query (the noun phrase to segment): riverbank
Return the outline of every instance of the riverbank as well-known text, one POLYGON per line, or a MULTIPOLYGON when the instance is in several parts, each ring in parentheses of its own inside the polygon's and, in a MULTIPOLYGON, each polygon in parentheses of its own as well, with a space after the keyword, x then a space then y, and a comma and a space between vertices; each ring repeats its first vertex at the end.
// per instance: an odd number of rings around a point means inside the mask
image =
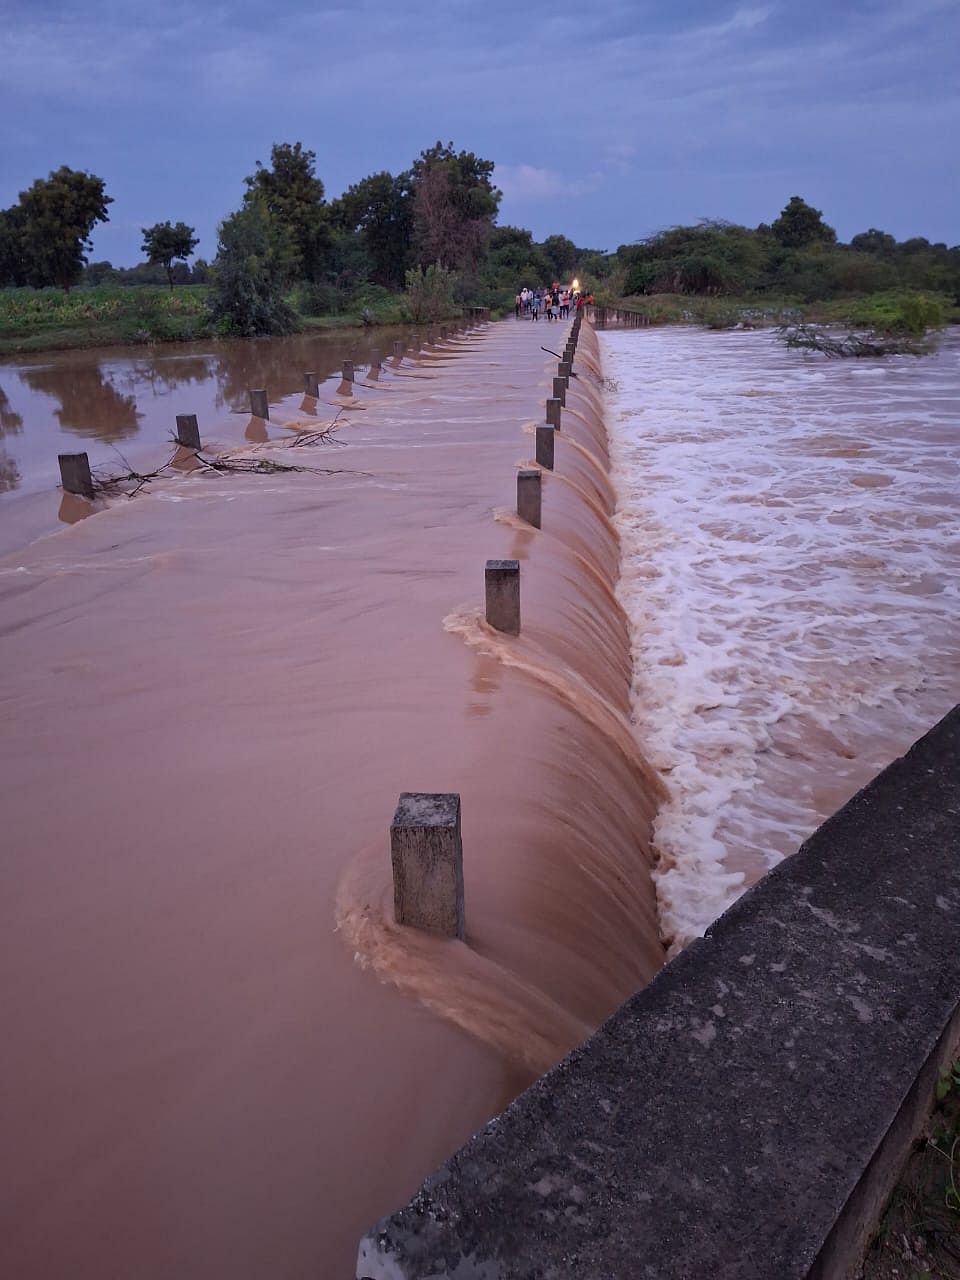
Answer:
MULTIPOLYGON (((187 285, 174 287, 101 285, 75 288, 67 294, 58 289, 35 290, 26 288, 0 290, 0 356, 120 346, 134 347, 217 338, 230 340, 231 335, 218 332, 210 320, 206 285, 187 285)), ((412 321, 405 297, 371 285, 339 299, 331 288, 324 315, 307 314, 312 304, 308 293, 298 287, 288 299, 298 312, 301 330, 307 332, 403 325, 412 321)))
POLYGON ((801 323, 898 333, 921 333, 927 328, 960 323, 960 307, 955 299, 943 294, 890 291, 882 293, 808 302, 786 295, 707 296, 682 294, 634 295, 621 298, 608 305, 633 314, 650 325, 695 324, 711 329, 758 328, 801 323))

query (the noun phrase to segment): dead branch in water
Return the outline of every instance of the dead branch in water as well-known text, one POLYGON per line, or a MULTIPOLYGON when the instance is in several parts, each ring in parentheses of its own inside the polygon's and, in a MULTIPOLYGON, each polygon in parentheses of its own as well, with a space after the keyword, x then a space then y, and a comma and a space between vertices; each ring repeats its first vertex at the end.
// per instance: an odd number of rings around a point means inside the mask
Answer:
POLYGON ((831 333, 814 325, 800 324, 779 326, 777 332, 779 340, 788 347, 815 350, 832 359, 840 358, 877 357, 905 354, 919 356, 929 353, 933 349, 930 340, 901 334, 882 334, 874 332, 863 334, 843 334, 831 333))
POLYGON ((148 473, 138 473, 116 446, 110 445, 127 470, 116 475, 106 476, 95 474, 91 476, 94 494, 113 495, 125 485, 133 483, 134 487, 124 496, 132 497, 151 481, 155 479, 170 467, 177 455, 176 453, 158 468, 148 473))
MULTIPOLYGON (((288 472, 307 472, 326 475, 339 474, 367 475, 371 473, 342 468, 319 468, 266 458, 244 457, 231 457, 228 453, 208 457, 202 449, 186 451, 202 468, 220 473, 273 474, 288 472)), ((176 460, 183 457, 183 445, 178 445, 176 452, 169 459, 154 470, 144 473, 138 472, 115 446, 111 446, 127 470, 115 475, 96 475, 92 476, 94 493, 109 496, 114 495, 131 483, 133 488, 125 491, 125 496, 133 497, 149 483, 167 473, 176 460)), ((329 426, 316 431, 305 431, 290 439, 273 442, 272 448, 299 448, 330 444, 342 445, 347 442, 336 439, 333 435, 340 412, 329 426)))

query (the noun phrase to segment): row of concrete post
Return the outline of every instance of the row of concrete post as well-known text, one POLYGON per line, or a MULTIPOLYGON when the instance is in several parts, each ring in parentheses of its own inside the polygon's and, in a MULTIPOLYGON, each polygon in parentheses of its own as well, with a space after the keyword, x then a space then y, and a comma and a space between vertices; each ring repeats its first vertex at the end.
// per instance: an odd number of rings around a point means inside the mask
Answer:
MULTIPOLYGON (((420 333, 415 332, 408 347, 400 341, 393 342, 393 365, 398 367, 408 350, 414 354, 467 331, 489 320, 489 310, 485 308, 467 308, 467 315, 471 318, 452 324, 427 329, 425 344, 421 342, 420 333)), ((87 452, 58 454, 62 490, 91 500, 94 496, 94 485, 87 452)), ((178 414, 176 418, 176 441, 179 446, 198 452, 202 447, 197 416, 193 414, 178 414)), ((250 416, 269 421, 269 403, 266 388, 248 389, 250 416)), ((319 398, 320 384, 317 372, 304 372, 304 394, 314 399, 319 398)), ((352 389, 355 378, 355 365, 353 360, 344 360, 342 367, 341 388, 352 389)), ((370 352, 368 379, 377 380, 383 366, 380 350, 370 352)))
MULTIPOLYGON (((402 793, 391 826, 391 858, 397 923, 446 938, 464 939, 465 926, 460 794, 456 793, 402 793)), ((573 371, 573 361, 581 325, 581 315, 576 316, 553 385, 553 395, 546 403, 546 425, 536 427, 536 459, 539 469, 521 469, 517 476, 517 514, 535 529, 542 528, 542 472, 554 468, 556 434, 560 429, 560 415, 573 371)), ((520 635, 520 565, 518 560, 487 560, 485 568, 485 617, 488 625, 507 635, 520 635)))
POLYGON ((607 328, 613 326, 624 328, 641 327, 648 327, 652 323, 650 317, 641 313, 624 309, 593 306, 591 310, 593 324, 598 328, 607 328))

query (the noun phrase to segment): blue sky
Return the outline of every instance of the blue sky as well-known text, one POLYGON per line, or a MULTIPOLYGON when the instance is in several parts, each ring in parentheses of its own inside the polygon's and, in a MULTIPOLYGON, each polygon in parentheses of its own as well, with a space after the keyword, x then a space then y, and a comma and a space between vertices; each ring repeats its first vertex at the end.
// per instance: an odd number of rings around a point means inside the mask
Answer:
POLYGON ((897 236, 960 242, 956 154, 960 127, 960 0, 847 0, 845 4, 618 0, 408 0, 305 4, 290 0, 135 5, 114 0, 0 0, 5 46, 0 92, 0 204, 12 204, 23 187, 61 164, 96 172, 114 198, 110 224, 95 231, 93 256, 125 265, 139 260, 140 227, 167 218, 196 226, 203 256, 215 255, 217 222, 241 202, 244 178, 278 141, 299 141, 317 153, 317 171, 331 197, 372 171, 405 169, 420 151, 441 138, 493 160, 504 197, 499 221, 529 227, 538 239, 559 232, 590 248, 615 248, 666 226, 710 216, 753 224, 772 220, 793 193, 818 206, 843 239, 874 225, 897 236))

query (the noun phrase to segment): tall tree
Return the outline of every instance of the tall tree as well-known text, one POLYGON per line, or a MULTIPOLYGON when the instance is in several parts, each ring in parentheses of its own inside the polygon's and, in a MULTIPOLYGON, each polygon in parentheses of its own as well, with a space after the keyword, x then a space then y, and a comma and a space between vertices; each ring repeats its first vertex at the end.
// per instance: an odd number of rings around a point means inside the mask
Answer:
POLYGON ((802 248, 815 243, 835 243, 837 238, 835 230, 823 222, 822 213, 809 205, 798 196, 793 196, 772 225, 771 229, 774 236, 784 248, 802 248))
POLYGON ((499 205, 501 193, 492 183, 495 162, 484 160, 469 152, 454 152, 452 142, 445 145, 438 141, 433 148, 423 151, 413 166, 414 208, 414 236, 417 258, 422 266, 437 262, 449 269, 471 273, 475 271, 485 250, 499 205))
POLYGON ((315 176, 315 152, 306 149, 298 142, 275 144, 271 150, 271 167, 267 168, 257 161, 255 173, 245 180, 248 190, 246 200, 261 200, 268 211, 289 234, 294 250, 290 263, 291 279, 321 280, 327 266, 330 254, 331 239, 322 181, 315 176))
POLYGON ((224 221, 219 227, 219 249, 212 273, 211 308, 213 318, 225 331, 243 336, 254 336, 290 333, 298 327, 296 315, 284 300, 283 294, 296 252, 288 228, 272 215, 263 200, 254 196, 245 201, 243 207, 224 221))
POLYGON ((194 236, 194 229, 182 222, 172 225, 169 220, 146 228, 141 228, 143 236, 142 250, 151 264, 162 265, 167 274, 169 286, 172 291, 174 285, 172 263, 176 259, 186 262, 199 242, 198 238, 194 236))
POLYGON ((897 242, 893 236, 875 228, 871 228, 867 231, 853 236, 850 242, 850 247, 859 252, 868 252, 883 256, 891 256, 897 250, 897 242))
POLYGON ((412 174, 408 171, 396 176, 384 171, 369 176, 346 190, 341 197, 330 205, 332 221, 346 232, 360 235, 369 258, 372 278, 378 283, 387 287, 397 287, 403 284, 410 259, 413 228, 412 174))
POLYGON ((39 179, 18 198, 22 221, 22 245, 26 282, 39 287, 55 285, 67 290, 79 281, 89 248, 90 236, 95 223, 108 221, 107 207, 113 200, 105 194, 105 181, 88 173, 62 166, 46 179, 39 179))
POLYGON ((559 280, 568 279, 577 261, 577 248, 571 240, 562 235, 551 235, 542 243, 542 249, 550 263, 554 279, 559 280))

